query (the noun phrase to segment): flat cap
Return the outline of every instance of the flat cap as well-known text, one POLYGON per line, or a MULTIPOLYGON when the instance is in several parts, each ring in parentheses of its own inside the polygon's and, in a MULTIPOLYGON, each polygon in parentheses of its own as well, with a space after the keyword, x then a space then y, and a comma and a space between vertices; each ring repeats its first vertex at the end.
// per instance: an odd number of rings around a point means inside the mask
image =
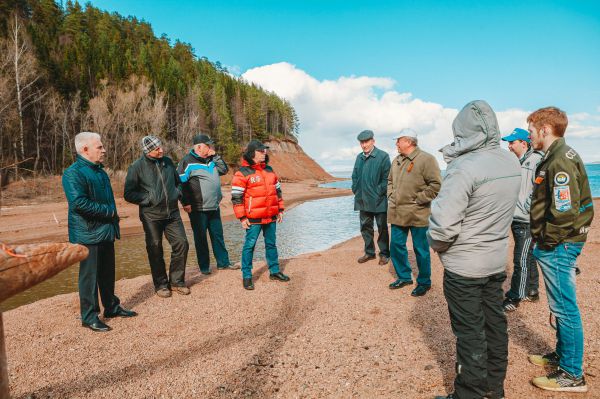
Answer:
POLYGON ((369 140, 374 138, 374 134, 373 131, 369 130, 365 130, 361 132, 360 132, 356 139, 359 141, 364 141, 369 140))

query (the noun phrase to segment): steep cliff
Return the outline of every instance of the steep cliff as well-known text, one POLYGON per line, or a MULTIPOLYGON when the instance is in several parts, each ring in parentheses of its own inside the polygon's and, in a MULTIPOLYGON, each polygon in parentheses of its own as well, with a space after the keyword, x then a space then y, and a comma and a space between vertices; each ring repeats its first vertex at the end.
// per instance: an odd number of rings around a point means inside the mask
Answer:
POLYGON ((335 179, 329 174, 323 168, 303 151, 299 144, 292 140, 284 139, 282 140, 272 140, 267 143, 270 147, 269 151, 270 163, 282 181, 297 181, 310 179, 323 181, 335 179))

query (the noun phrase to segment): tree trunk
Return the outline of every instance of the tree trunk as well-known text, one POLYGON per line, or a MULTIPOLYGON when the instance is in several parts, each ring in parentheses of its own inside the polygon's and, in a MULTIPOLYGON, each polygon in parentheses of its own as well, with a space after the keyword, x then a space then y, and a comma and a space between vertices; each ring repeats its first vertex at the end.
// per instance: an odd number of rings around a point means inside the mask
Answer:
MULTIPOLYGON (((20 28, 17 15, 15 12, 14 19, 13 35, 14 47, 14 74, 17 99, 17 106, 19 118, 19 127, 20 151, 21 159, 25 159, 24 142, 23 111, 22 92, 21 88, 20 69, 19 63, 21 56, 21 49, 19 49, 19 30, 20 28)), ((18 159, 14 160, 18 162, 18 159)))

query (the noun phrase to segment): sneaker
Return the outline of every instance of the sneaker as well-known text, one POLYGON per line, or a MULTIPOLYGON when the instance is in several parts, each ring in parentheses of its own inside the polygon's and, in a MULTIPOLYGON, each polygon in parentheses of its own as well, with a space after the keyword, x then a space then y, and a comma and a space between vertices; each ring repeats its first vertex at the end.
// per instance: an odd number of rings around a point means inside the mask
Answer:
POLYGON ((172 291, 182 295, 189 295, 191 291, 190 290, 188 287, 184 286, 172 286, 171 289, 172 291))
POLYGON ((156 295, 162 298, 167 298, 172 296, 171 291, 167 288, 162 288, 156 291, 156 295))
POLYGON ((503 303, 503 308, 505 312, 510 312, 514 311, 518 308, 520 300, 513 299, 506 297, 503 303))
POLYGON ((578 392, 583 393, 588 391, 584 376, 577 378, 564 371, 559 368, 546 376, 534 378, 532 380, 532 384, 539 388, 550 391, 569 392, 578 392))
POLYGON ((555 367, 559 365, 559 361, 560 359, 556 352, 552 352, 544 355, 528 355, 528 359, 531 363, 542 367, 549 366, 553 366, 555 367))
POLYGON ((530 302, 538 302, 539 300, 539 293, 535 291, 533 291, 529 293, 521 300, 525 301, 530 302))

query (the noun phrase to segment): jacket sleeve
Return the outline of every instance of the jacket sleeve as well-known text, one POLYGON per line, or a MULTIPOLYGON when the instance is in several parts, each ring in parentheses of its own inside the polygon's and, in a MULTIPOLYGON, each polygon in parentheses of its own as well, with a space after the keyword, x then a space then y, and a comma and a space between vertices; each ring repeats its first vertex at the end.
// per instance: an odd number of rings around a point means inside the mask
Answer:
POLYGON ((181 192, 180 201, 184 206, 192 204, 192 200, 189 188, 189 181, 187 176, 185 172, 186 166, 185 156, 179 163, 177 169, 178 178, 177 181, 179 181, 180 185, 179 187, 181 192))
POLYGON ((238 219, 242 220, 246 218, 246 212, 244 204, 244 197, 247 185, 247 180, 243 174, 238 170, 234 175, 231 184, 231 191, 234 214, 238 219))
POLYGON ((218 155, 214 155, 212 160, 215 162, 215 165, 220 176, 226 175, 229 169, 228 166, 224 160, 218 155))
POLYGON ((427 234, 428 241, 432 249, 437 252, 444 252, 449 249, 460 233, 462 224, 473 188, 472 179, 467 173, 461 170, 453 170, 445 176, 440 192, 436 199, 432 201, 431 212, 427 234))
POLYGON ((380 197, 387 197, 387 192, 388 178, 390 173, 391 163, 389 155, 385 152, 381 151, 385 154, 384 155, 382 163, 379 187, 379 193, 380 197))
POLYGON ((562 242, 565 238, 571 234, 575 221, 578 217, 580 212, 580 198, 581 194, 578 182, 580 178, 580 174, 575 162, 567 159, 563 159, 558 166, 556 163, 549 168, 547 178, 548 192, 552 197, 551 201, 546 202, 550 208, 546 210, 546 216, 543 231, 543 242, 537 244, 542 247, 552 248, 562 242), (556 181, 559 174, 562 176, 566 175, 568 179, 568 183, 560 185, 556 181))
POLYGON ((278 204, 279 212, 283 212, 285 208, 284 207, 284 203, 282 195, 281 184, 277 176, 276 177, 275 187, 277 192, 278 204))
POLYGON ((124 199, 129 202, 135 204, 142 205, 147 205, 148 201, 148 194, 143 192, 140 190, 138 170, 133 163, 128 169, 124 187, 124 199))
POLYGON ((416 203, 420 205, 424 205, 428 204, 435 199, 440 190, 441 184, 441 175, 439 167, 435 158, 434 157, 430 157, 424 166, 423 176, 426 186, 426 188, 418 193, 417 192, 416 199, 416 203))
POLYGON ((87 185, 84 178, 78 171, 72 170, 67 170, 63 175, 62 182, 66 197, 70 207, 76 212, 82 215, 93 218, 105 218, 110 219, 116 215, 116 209, 113 205, 99 203, 92 200, 87 192, 87 185))
MULTIPOLYGON (((396 170, 392 167, 390 167, 390 171, 388 175, 387 182, 387 196, 388 198, 392 195, 394 187, 393 186, 393 182, 394 170, 396 170)), ((391 162, 397 163, 397 159, 395 159, 391 162)))
POLYGON ((357 194, 356 193, 358 186, 358 170, 359 156, 357 156, 353 169, 352 176, 352 187, 351 187, 353 194, 357 194))

